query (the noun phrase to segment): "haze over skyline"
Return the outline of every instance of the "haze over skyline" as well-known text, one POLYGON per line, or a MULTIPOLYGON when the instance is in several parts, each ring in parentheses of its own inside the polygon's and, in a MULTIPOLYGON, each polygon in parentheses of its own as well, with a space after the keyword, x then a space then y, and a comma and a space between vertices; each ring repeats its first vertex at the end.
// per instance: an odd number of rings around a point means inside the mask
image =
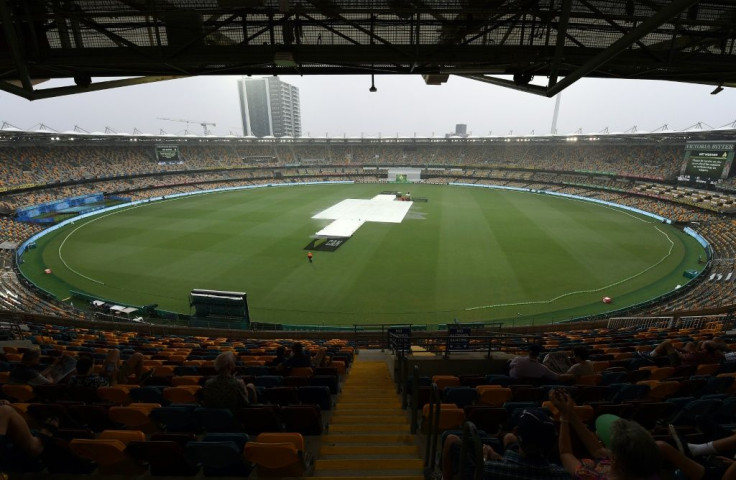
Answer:
MULTIPOLYGON (((370 75, 358 76, 283 76, 282 80, 300 88, 303 136, 320 137, 364 136, 383 137, 441 136, 454 130, 455 123, 468 124, 468 132, 474 136, 548 134, 551 126, 555 100, 453 76, 443 86, 427 86, 420 76, 376 76, 377 93, 369 93, 370 75)), ((104 131, 107 126, 118 132, 132 133, 134 129, 147 133, 157 134, 162 130, 171 134, 202 133, 201 121, 217 124, 209 129, 213 135, 243 135, 235 76, 194 77, 31 102, 0 91, 0 123, 7 122, 24 130, 36 128, 42 123, 58 131, 71 131, 77 126, 87 131, 104 131), (161 120, 160 117, 193 120, 190 124, 161 120)), ((709 95, 714 86, 645 81, 584 79, 563 91, 557 129, 560 134, 600 132, 607 128, 611 132, 624 132, 635 126, 638 131, 653 131, 667 125, 670 130, 683 130, 699 122, 705 127, 717 128, 736 121, 736 91, 727 88, 718 95, 709 95)), ((50 81, 37 88, 70 84, 63 81, 50 81)))

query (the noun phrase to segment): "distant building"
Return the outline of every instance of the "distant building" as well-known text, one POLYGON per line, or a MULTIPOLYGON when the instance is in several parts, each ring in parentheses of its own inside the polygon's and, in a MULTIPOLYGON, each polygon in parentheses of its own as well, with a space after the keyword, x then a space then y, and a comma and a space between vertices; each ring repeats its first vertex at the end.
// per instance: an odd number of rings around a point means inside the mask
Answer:
POLYGON ((445 134, 446 139, 447 138, 456 137, 464 138, 468 137, 467 128, 467 124, 456 124, 454 132, 445 134))
POLYGON ((244 135, 260 137, 271 136, 277 137, 292 136, 297 137, 301 136, 301 120, 298 88, 282 81, 277 77, 251 78, 244 77, 238 81, 238 87, 244 135))

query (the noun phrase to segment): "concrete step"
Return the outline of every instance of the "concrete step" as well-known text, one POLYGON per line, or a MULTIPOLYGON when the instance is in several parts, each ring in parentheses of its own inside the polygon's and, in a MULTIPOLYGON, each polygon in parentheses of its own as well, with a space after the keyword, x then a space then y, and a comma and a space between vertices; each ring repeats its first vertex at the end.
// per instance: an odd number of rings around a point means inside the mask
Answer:
POLYGON ((342 470, 365 471, 406 470, 412 470, 421 472, 423 467, 423 462, 420 458, 410 459, 401 459, 380 458, 376 459, 341 459, 337 460, 319 459, 315 461, 315 474, 319 474, 320 471, 328 470, 335 471, 342 470))
POLYGON ((390 480, 425 480, 423 475, 377 475, 373 474, 369 475, 357 474, 353 476, 317 476, 307 477, 311 480, 352 480, 367 479, 390 480))
POLYGON ((346 405, 341 408, 334 408, 331 418, 333 419, 340 416, 358 416, 367 414, 374 417, 397 416, 406 416, 407 412, 399 408, 374 409, 358 408, 352 408, 346 405))
POLYGON ((367 433, 361 434, 357 434, 353 433, 349 434, 344 433, 340 434, 334 432, 331 428, 329 433, 320 437, 323 445, 358 444, 379 444, 383 445, 390 444, 394 444, 415 445, 415 436, 409 433, 397 433, 393 434, 387 433, 379 433, 371 434, 367 433))
POLYGON ((391 424, 404 424, 408 425, 405 415, 402 414, 394 416, 390 416, 386 415, 382 416, 366 415, 350 415, 340 414, 338 415, 333 415, 330 420, 330 425, 345 424, 359 424, 363 425, 378 424, 382 424, 386 425, 391 424))
POLYGON ((395 425, 391 424, 386 425, 384 424, 360 424, 356 425, 344 424, 330 424, 329 431, 333 433, 339 433, 352 432, 356 433, 367 432, 380 432, 403 433, 410 433, 410 426, 406 424, 395 425))
POLYGON ((332 456, 337 455, 413 455, 415 456, 419 454, 419 447, 416 445, 323 445, 320 450, 320 455, 328 455, 332 456))

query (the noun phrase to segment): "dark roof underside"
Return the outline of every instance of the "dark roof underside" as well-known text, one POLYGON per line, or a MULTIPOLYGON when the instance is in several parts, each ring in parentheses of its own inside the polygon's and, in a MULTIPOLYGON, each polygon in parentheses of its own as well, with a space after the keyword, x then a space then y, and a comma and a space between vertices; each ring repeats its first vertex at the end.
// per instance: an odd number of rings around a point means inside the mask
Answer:
POLYGON ((716 85, 736 85, 736 4, 731 0, 395 0, 373 1, 339 0, 1 0, 0 11, 0 88, 31 99, 179 76, 253 74, 422 74, 429 83, 441 83, 449 73, 551 96, 583 77, 665 80, 716 85), (73 77, 81 88, 35 89, 38 80, 73 77), (141 77, 145 79, 88 85, 91 77, 141 77), (544 78, 543 85, 529 84, 532 77, 544 78), (491 75, 510 75, 514 80, 501 80, 491 75))

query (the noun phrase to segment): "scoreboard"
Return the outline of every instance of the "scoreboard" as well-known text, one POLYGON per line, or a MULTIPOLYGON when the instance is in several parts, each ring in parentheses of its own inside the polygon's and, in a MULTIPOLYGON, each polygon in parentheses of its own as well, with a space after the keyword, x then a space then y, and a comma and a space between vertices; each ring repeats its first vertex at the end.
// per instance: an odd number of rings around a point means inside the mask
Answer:
POLYGON ((699 179, 713 181, 719 179, 728 178, 733 161, 736 142, 730 141, 706 141, 704 142, 687 142, 685 149, 685 160, 682 168, 681 175, 686 180, 694 181, 699 179))
POLYGON ((155 148, 155 153, 156 161, 160 163, 180 163, 181 159, 179 155, 179 151, 178 146, 174 145, 157 145, 155 148))

